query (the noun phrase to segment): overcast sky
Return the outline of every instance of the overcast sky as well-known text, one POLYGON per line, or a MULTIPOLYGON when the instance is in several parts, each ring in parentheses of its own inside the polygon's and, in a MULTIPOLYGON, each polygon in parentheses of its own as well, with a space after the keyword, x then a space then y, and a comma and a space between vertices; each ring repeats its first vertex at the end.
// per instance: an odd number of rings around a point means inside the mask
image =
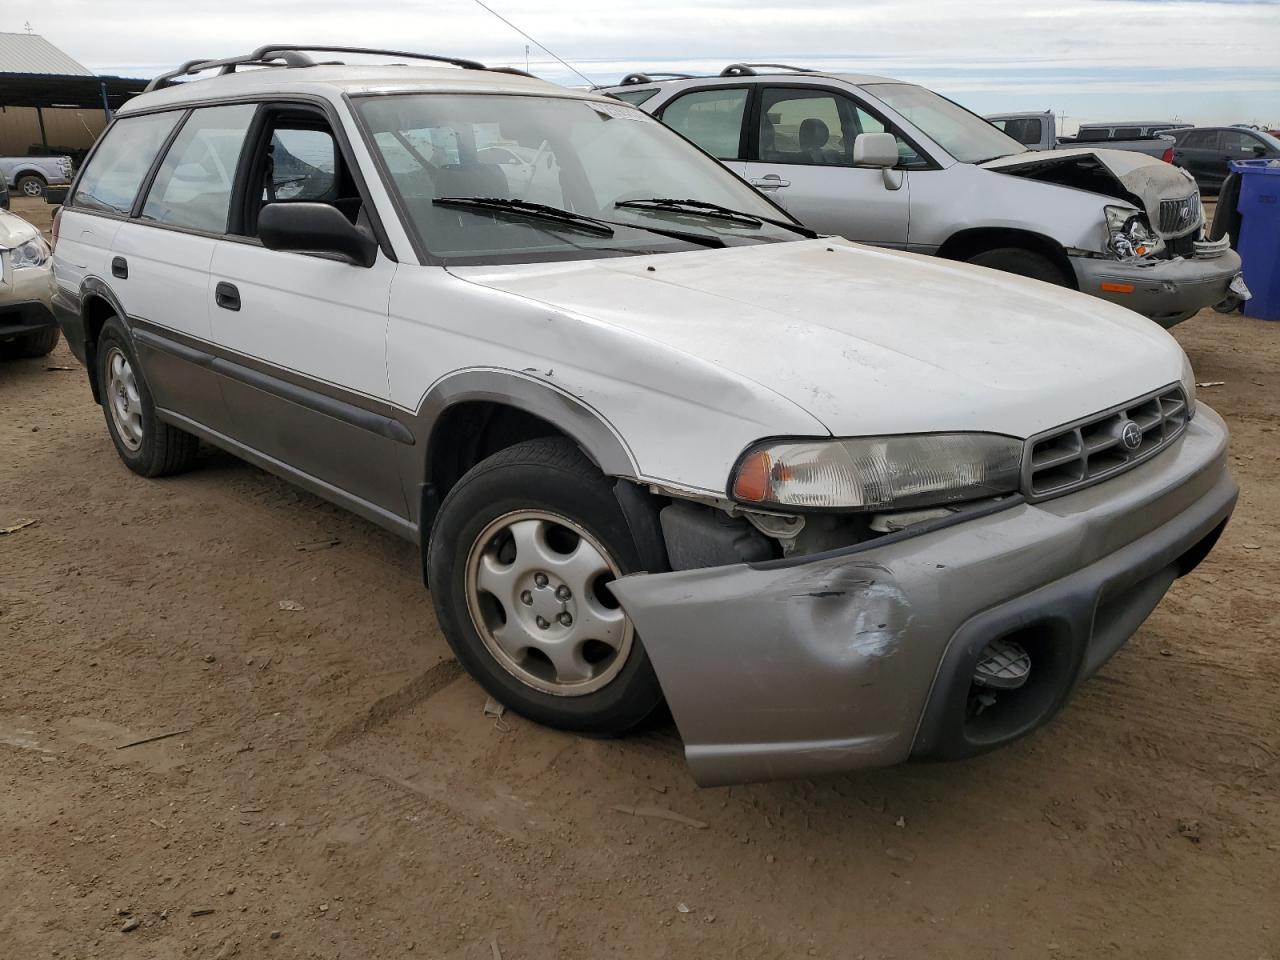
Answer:
MULTIPOLYGON (((596 82, 613 82, 630 69, 712 72, 735 60, 766 60, 875 73, 921 82, 980 112, 1051 109, 1068 116, 1068 127, 1087 120, 1165 118, 1202 123, 1249 122, 1280 126, 1280 0, 738 0, 652 0, 630 4, 560 0, 484 0, 596 82)), ((243 53, 264 42, 344 43, 444 53, 524 67, 526 41, 472 0, 210 0, 46 0, 20 8, 35 30, 98 73, 148 77, 186 60, 243 53)), ((534 46, 529 58, 532 71, 552 81, 581 84, 581 80, 534 46)), ((21 29, 6 19, 0 29, 21 29)))

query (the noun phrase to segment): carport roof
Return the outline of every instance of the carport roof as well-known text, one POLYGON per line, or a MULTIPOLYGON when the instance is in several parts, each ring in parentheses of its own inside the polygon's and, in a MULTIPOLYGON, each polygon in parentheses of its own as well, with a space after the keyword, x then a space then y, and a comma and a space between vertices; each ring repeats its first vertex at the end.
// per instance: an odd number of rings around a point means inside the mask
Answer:
POLYGON ((38 34, 0 32, 0 74, 36 74, 93 77, 91 71, 38 34))

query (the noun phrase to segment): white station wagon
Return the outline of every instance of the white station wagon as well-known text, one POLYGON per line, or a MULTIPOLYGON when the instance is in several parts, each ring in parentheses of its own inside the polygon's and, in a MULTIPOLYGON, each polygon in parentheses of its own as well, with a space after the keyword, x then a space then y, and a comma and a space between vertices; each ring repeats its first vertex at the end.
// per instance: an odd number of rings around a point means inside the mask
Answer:
POLYGON ((94 148, 57 219, 55 307, 71 347, 86 365, 116 451, 133 472, 150 478, 191 466, 200 440, 228 450, 419 544, 440 624, 460 661, 491 694, 529 718, 574 731, 616 735, 642 724, 666 699, 699 783, 721 783, 978 754, 1037 728, 1136 630, 1175 579, 1203 559, 1227 521, 1238 491, 1225 466, 1226 429, 1196 398, 1188 359, 1167 333, 1128 310, 1067 290, 981 268, 815 236, 721 165, 633 106, 463 60, 383 52, 420 65, 316 64, 307 52, 347 49, 270 46, 231 60, 195 62, 160 78, 122 110, 94 148))

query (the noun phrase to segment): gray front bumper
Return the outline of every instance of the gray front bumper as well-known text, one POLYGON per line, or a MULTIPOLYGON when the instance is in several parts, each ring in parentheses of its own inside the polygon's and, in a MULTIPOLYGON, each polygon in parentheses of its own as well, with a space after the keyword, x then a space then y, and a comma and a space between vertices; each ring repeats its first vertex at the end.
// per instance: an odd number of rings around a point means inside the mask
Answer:
POLYGON ((1241 272, 1241 259, 1234 250, 1228 250, 1215 258, 1181 258, 1170 260, 1142 260, 1122 261, 1104 258, 1070 257, 1080 291, 1127 307, 1169 327, 1202 309, 1219 303, 1228 297, 1230 284, 1241 272))
POLYGON ((703 785, 814 775, 921 759, 947 759, 977 753, 1021 736, 1058 712, 1075 683, 1099 667, 1142 623, 1172 582, 1202 559, 1232 512, 1238 489, 1225 468, 1226 428, 1215 412, 1204 406, 1172 448, 1127 473, 1075 494, 1033 505, 1024 502, 944 529, 810 558, 625 577, 611 586, 642 637, 684 741, 693 776, 703 785), (1032 649, 1032 679, 1004 725, 969 722, 969 681, 979 652, 988 640, 1018 631, 1032 649))

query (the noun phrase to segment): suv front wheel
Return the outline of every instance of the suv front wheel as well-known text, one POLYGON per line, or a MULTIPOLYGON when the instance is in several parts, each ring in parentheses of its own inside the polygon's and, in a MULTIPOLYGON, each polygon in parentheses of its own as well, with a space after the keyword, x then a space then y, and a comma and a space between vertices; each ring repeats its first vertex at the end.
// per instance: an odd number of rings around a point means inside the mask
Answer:
POLYGON ((547 438, 521 442, 484 460, 465 475, 446 497, 432 532, 428 555, 428 574, 440 626, 460 662, 489 693, 515 711, 549 726, 598 735, 619 735, 643 722, 661 702, 661 690, 638 635, 609 589, 610 581, 641 568, 636 546, 609 481, 567 439, 547 438))
POLYGON ((157 477, 182 471, 194 461, 198 448, 198 438, 158 420, 152 399, 128 336, 117 318, 112 318, 103 326, 96 349, 97 377, 108 429, 119 456, 130 470, 144 477, 157 477))

